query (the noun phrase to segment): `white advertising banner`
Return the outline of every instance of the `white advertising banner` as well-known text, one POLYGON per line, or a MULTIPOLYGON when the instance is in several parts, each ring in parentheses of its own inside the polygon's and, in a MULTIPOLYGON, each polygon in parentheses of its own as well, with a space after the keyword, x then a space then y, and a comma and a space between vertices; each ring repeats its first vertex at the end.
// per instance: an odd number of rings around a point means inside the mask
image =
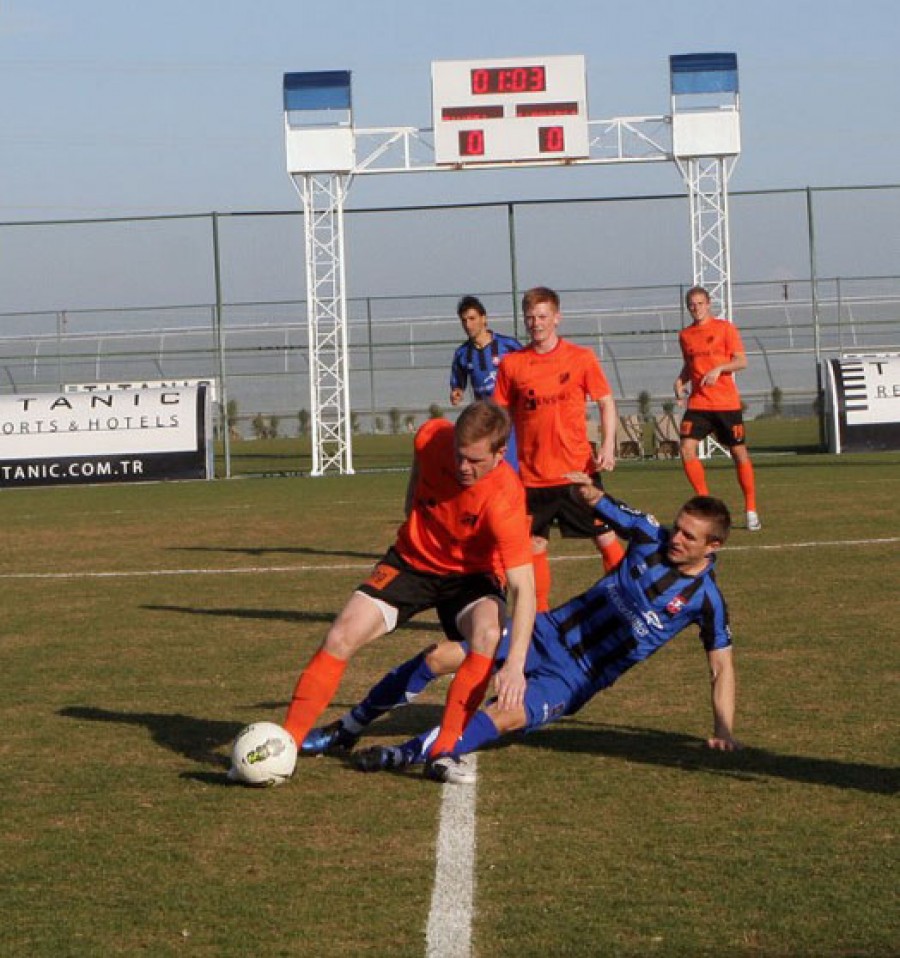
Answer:
POLYGON ((153 380, 126 382, 89 383, 70 383, 63 386, 63 392, 90 392, 131 391, 151 389, 180 389, 195 386, 206 385, 213 404, 217 401, 216 384, 215 379, 194 379, 166 380, 153 380))
POLYGON ((205 385, 180 388, 150 388, 97 391, 23 394, 0 397, 0 488, 58 484, 213 478, 212 445, 209 392, 205 385))
POLYGON ((827 361, 825 365, 826 413, 830 452, 843 452, 891 450, 900 449, 900 354, 883 354, 879 355, 853 355, 827 361))

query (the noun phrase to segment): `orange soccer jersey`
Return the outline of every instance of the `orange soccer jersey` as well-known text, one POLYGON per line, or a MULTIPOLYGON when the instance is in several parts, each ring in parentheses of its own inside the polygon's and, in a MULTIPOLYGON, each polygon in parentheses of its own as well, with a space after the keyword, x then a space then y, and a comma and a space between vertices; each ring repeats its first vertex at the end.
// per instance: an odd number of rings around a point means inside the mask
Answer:
POLYGON ((566 483, 565 474, 572 471, 583 471, 593 475, 596 468, 587 430, 587 399, 598 401, 612 394, 608 382, 596 356, 591 349, 573 344, 561 338, 553 350, 540 354, 530 347, 504 357, 498 371, 494 400, 508 408, 514 425, 522 480, 527 487, 547 487, 566 483))
POLYGON ((531 563, 530 522, 526 509, 524 488, 514 470, 504 461, 471 486, 463 487, 457 480, 453 425, 447 420, 426 421, 415 437, 415 451, 418 473, 410 516, 398 532, 396 549, 403 559, 415 568, 433 574, 499 572, 531 563))
POLYGON ((731 361, 735 354, 744 352, 744 348, 738 329, 731 323, 717 317, 704 322, 686 327, 679 333, 679 342, 691 382, 691 389, 688 405, 688 409, 725 411, 740 410, 741 402, 733 373, 724 371, 713 386, 701 386, 701 379, 714 367, 731 361))

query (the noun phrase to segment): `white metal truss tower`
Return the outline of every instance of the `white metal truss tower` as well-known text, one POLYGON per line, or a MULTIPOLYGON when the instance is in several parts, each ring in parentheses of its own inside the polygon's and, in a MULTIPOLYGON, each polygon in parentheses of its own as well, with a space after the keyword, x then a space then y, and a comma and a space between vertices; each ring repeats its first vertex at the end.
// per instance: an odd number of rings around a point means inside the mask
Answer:
POLYGON ((689 198, 694 283, 706 288, 720 315, 733 318, 732 307, 728 209, 728 181, 740 152, 740 112, 737 61, 735 53, 708 53, 670 56, 670 78, 672 113, 672 155, 686 185, 689 198))
POLYGON ((353 474, 348 371, 348 355, 344 261, 344 202, 347 192, 347 176, 333 173, 295 175, 294 181, 303 202, 306 263, 307 301, 312 457, 312 475, 320 476, 330 472, 353 474))
POLYGON ((692 249, 693 282, 707 289, 712 300, 721 307, 721 316, 732 317, 732 307, 728 207, 728 180, 735 161, 735 157, 693 157, 676 161, 688 191, 692 249))

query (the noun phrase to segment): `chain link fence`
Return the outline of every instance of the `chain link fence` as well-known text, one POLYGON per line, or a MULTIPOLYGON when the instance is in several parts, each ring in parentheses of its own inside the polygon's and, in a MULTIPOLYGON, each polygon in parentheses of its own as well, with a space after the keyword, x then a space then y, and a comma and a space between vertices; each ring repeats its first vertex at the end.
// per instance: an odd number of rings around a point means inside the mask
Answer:
MULTIPOLYGON (((82 384, 214 381, 219 401, 226 400, 233 439, 302 435, 308 425, 310 408, 301 214, 293 212, 0 224, 0 276, 7 308, 0 314, 0 393, 46 392, 82 384)), ((519 288, 538 283, 553 285, 563 297, 563 335, 597 350, 623 413, 665 408, 681 363, 676 335, 688 320, 682 305, 687 282, 594 283, 593 277, 681 278, 690 257, 685 197, 667 196, 630 200, 565 201, 348 212, 348 273, 357 277, 352 286, 403 287, 413 290, 348 298, 349 380, 355 430, 363 433, 404 431, 449 405, 448 366, 462 335, 455 311, 458 295, 472 291, 484 300, 496 331, 522 336, 519 288), (421 286, 452 291, 422 295, 421 286)), ((900 261, 900 186, 875 189, 765 192, 732 196, 732 243, 734 267, 733 309, 748 352, 749 366, 739 379, 749 419, 770 414, 812 416, 818 412, 818 360, 847 352, 900 352, 900 277, 894 268, 900 261), (764 270, 768 277, 739 281, 764 270)), ((220 436, 226 409, 218 411, 220 436)))

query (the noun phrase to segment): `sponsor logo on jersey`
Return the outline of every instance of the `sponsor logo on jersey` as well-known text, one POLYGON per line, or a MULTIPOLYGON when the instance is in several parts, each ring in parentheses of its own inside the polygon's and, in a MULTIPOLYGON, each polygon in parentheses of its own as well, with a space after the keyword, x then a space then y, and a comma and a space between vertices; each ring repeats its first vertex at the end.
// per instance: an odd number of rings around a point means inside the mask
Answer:
POLYGON ((684 609, 686 602, 683 596, 678 595, 669 602, 666 607, 666 612, 671 615, 675 615, 684 609))

